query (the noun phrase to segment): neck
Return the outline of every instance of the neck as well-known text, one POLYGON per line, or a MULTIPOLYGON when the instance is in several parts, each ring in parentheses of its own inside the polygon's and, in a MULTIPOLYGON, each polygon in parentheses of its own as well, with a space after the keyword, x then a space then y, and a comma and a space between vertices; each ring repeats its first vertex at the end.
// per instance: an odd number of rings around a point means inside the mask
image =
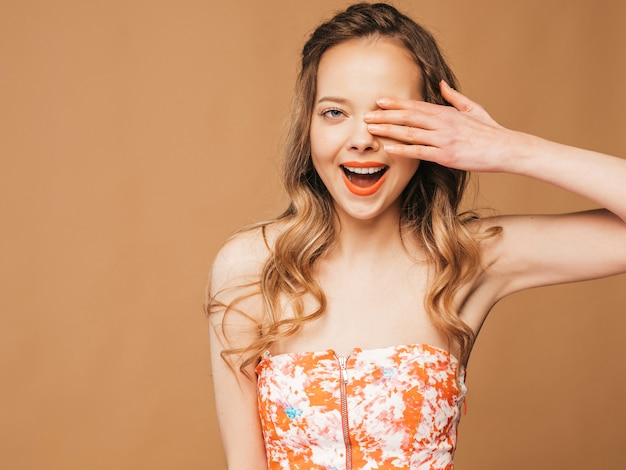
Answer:
POLYGON ((389 211, 373 219, 367 220, 359 220, 339 214, 339 230, 337 243, 333 250, 332 256, 344 258, 348 262, 357 261, 361 263, 378 260, 407 249, 412 241, 401 238, 399 222, 400 216, 399 211, 389 211))

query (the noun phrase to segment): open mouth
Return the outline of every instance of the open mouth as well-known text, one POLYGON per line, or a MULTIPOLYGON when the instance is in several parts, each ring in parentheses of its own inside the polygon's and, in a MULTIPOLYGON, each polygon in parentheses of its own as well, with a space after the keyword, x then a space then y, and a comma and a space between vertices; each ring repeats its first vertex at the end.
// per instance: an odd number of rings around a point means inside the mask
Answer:
POLYGON ((346 185, 351 192, 358 195, 368 195, 372 194, 378 190, 384 181, 384 177, 388 168, 386 165, 366 163, 357 165, 349 164, 340 165, 343 171, 343 178, 346 185))

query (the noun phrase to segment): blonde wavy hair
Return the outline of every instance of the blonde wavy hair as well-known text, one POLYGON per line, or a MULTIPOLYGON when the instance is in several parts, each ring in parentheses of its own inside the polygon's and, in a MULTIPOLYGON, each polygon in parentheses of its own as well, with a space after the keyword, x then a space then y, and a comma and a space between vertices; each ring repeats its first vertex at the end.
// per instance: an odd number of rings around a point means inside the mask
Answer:
MULTIPOLYGON (((225 349, 221 356, 231 364, 236 362, 243 373, 276 341, 296 333, 306 324, 322 316, 326 309, 326 297, 314 274, 315 262, 325 255, 335 242, 338 224, 332 198, 313 167, 309 130, 314 106, 318 65, 324 52, 336 45, 352 39, 367 37, 382 37, 396 40, 408 49, 421 70, 424 101, 448 106, 440 91, 439 84, 443 79, 455 89, 457 82, 431 34, 392 6, 380 3, 374 4, 360 3, 351 6, 317 28, 303 47, 300 73, 297 79, 288 132, 283 155, 283 180, 290 203, 288 209, 276 219, 282 222, 282 228, 270 252, 257 283, 247 285, 255 288, 226 305, 218 301, 215 295, 207 300, 208 315, 216 309, 225 310, 224 315, 242 311, 236 307, 241 300, 257 295, 261 297, 264 308, 264 320, 259 326, 258 339, 246 347, 225 349), (292 319, 281 316, 284 299, 289 299, 294 313, 292 319), (316 301, 316 308, 307 312, 304 301, 305 296, 312 296, 316 301)), ((450 340, 458 343, 461 363, 466 363, 475 339, 472 329, 460 319, 453 306, 454 295, 472 277, 480 263, 480 239, 490 236, 495 230, 481 234, 475 233, 469 225, 478 217, 472 213, 459 214, 459 206, 468 181, 466 172, 423 161, 401 196, 400 234, 414 236, 424 245, 433 268, 425 298, 425 308, 433 324, 450 340)), ((260 224, 263 228, 272 221, 260 224)))

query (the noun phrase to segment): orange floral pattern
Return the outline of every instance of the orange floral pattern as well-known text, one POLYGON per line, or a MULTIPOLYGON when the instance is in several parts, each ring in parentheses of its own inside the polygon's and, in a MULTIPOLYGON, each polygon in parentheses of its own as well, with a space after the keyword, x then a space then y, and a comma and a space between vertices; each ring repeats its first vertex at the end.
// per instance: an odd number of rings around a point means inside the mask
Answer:
POLYGON ((259 411, 263 430, 269 469, 314 469, 333 470, 346 469, 350 465, 355 469, 383 469, 452 470, 456 440, 456 432, 461 406, 466 393, 461 370, 460 391, 457 386, 456 373, 459 362, 446 351, 430 345, 416 344, 369 350, 354 349, 345 361, 345 389, 342 385, 342 368, 339 359, 332 350, 313 353, 290 353, 263 357, 257 367, 259 411), (344 427, 348 433, 344 441, 344 427))

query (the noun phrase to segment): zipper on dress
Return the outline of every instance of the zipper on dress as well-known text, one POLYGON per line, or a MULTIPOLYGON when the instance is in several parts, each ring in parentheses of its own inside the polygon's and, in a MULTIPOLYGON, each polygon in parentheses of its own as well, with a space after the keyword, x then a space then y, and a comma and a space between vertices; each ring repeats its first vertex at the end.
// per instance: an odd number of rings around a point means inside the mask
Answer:
POLYGON ((346 470, 352 470, 352 449, 349 432, 347 402, 346 385, 348 381, 347 368, 347 361, 350 356, 337 356, 335 353, 335 357, 338 361, 340 366, 340 388, 341 410, 343 433, 346 455, 346 470))

